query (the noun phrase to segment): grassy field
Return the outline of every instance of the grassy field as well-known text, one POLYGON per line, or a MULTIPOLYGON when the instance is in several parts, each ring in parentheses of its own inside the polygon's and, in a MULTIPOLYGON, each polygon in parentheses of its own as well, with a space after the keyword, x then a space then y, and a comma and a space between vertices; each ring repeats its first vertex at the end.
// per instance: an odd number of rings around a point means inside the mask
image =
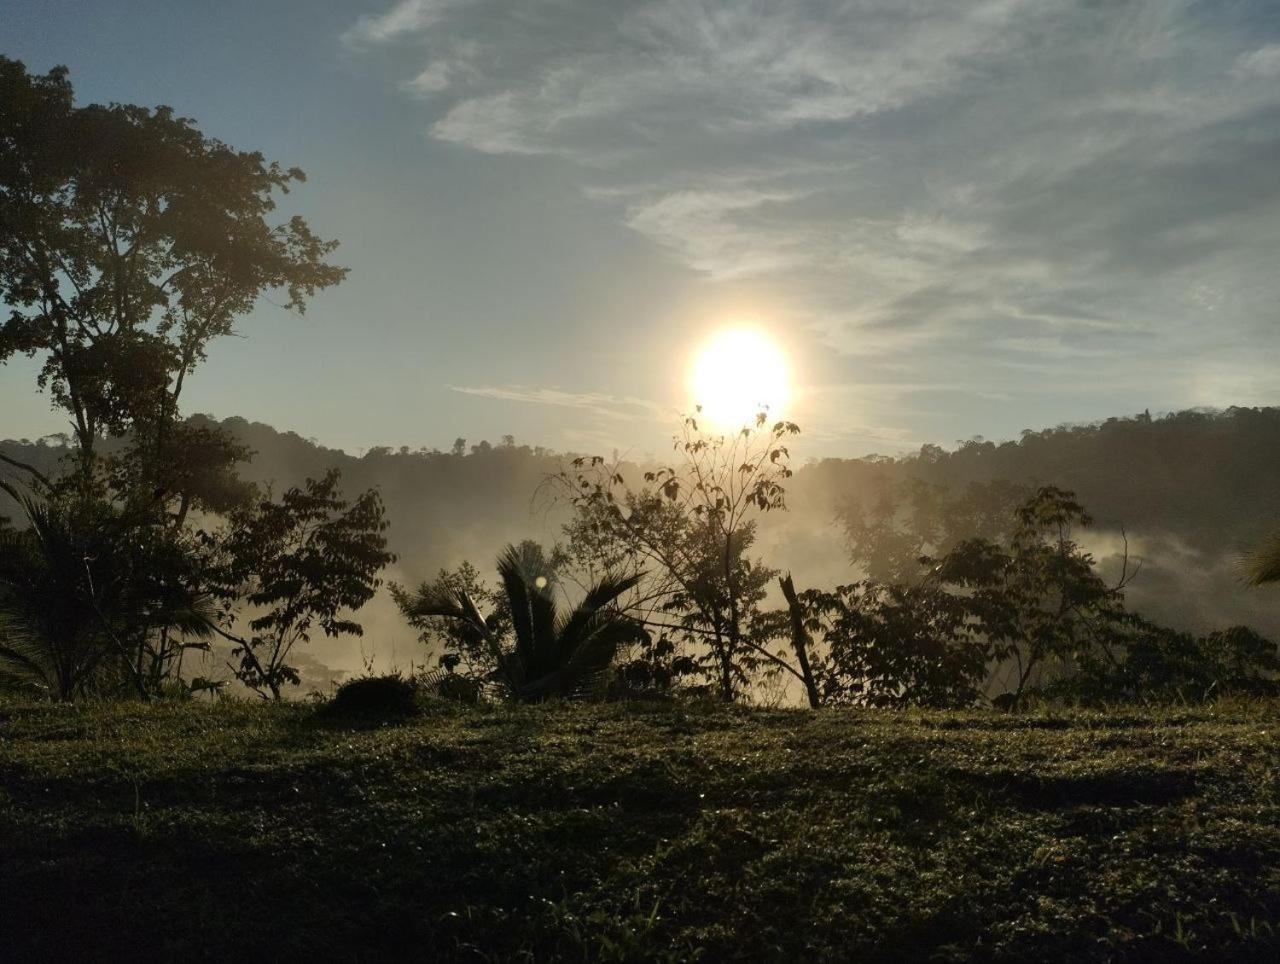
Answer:
POLYGON ((486 710, 440 705, 401 725, 366 727, 328 718, 309 705, 128 705, 75 707, 0 703, 0 959, 182 958, 500 960, 1258 960, 1280 955, 1279 706, 1248 703, 1166 712, 994 714, 771 711, 643 704, 486 710))

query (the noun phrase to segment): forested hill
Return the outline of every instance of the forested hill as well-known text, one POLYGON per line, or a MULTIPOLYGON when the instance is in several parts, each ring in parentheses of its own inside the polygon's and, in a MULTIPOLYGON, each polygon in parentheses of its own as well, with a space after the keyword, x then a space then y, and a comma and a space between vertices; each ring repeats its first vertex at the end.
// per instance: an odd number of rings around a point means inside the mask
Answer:
MULTIPOLYGON (((1280 636, 1280 602, 1273 593, 1243 589, 1235 566, 1240 554, 1280 521, 1280 408, 1234 409, 1221 412, 1188 411, 1159 417, 1116 418, 1097 424, 1025 432, 1020 440, 998 443, 974 439, 948 451, 934 445, 902 458, 825 459, 801 467, 790 485, 790 512, 766 521, 760 544, 772 565, 789 569, 807 586, 856 579, 847 559, 836 511, 841 505, 917 478, 959 491, 969 482, 1000 479, 1074 489, 1097 522, 1095 551, 1102 560, 1118 550, 1117 535, 1122 526, 1144 567, 1129 596, 1140 611, 1171 624, 1206 628, 1230 622, 1247 622, 1280 636)), ((562 516, 537 489, 562 463, 563 455, 514 443, 458 442, 449 452, 378 448, 356 457, 257 422, 232 417, 221 424, 257 454, 242 472, 249 479, 283 488, 337 466, 349 493, 377 485, 388 505, 391 547, 401 557, 390 577, 414 581, 467 558, 485 569, 504 542, 526 538, 555 541, 562 516)), ((0 451, 50 470, 63 453, 57 446, 6 441, 0 451)))
POLYGON ((846 492, 911 477, 954 488, 975 481, 1002 480, 1055 485, 1075 491, 1102 527, 1120 527, 1143 535, 1170 534, 1201 551, 1239 550, 1257 541, 1260 526, 1280 523, 1280 408, 1267 408, 1234 408, 1219 412, 1195 410, 1154 417, 1113 418, 1097 424, 1024 431, 1020 440, 997 443, 979 438, 961 443, 951 452, 929 444, 919 452, 900 459, 825 460, 805 470, 823 489, 846 492))

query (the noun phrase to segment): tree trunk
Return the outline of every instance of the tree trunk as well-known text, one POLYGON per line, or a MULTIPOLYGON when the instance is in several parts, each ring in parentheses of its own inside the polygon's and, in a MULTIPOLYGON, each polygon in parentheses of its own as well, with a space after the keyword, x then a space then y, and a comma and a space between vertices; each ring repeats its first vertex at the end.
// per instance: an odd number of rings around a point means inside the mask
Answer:
POLYGON ((717 658, 720 665, 720 684, 722 701, 733 702, 735 698, 733 679, 733 656, 723 639, 721 632, 717 627, 715 631, 715 649, 717 658))
POLYGON ((809 636, 804 626, 804 614, 796 593, 790 572, 785 576, 780 578, 779 582, 790 612, 792 636, 792 645, 796 655, 801 677, 805 687, 810 707, 816 709, 821 705, 820 695, 812 671, 808 655, 809 636))

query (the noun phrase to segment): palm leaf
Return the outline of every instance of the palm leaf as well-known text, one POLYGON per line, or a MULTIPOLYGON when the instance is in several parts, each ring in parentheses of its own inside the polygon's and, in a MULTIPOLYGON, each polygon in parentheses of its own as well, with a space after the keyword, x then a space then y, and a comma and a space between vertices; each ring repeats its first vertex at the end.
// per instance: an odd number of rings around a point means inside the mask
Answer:
POLYGON ((553 574, 549 569, 539 547, 530 543, 522 543, 519 547, 508 545, 498 560, 498 568, 511 610, 517 654, 525 680, 540 677, 563 662, 557 635, 553 574))
POLYGON ((39 637, 23 628, 20 620, 11 614, 0 614, 0 676, 20 682, 30 683, 46 689, 51 688, 52 674, 48 665, 47 652, 39 637))
POLYGON ((571 688, 576 689, 585 682, 607 674, 620 646, 640 641, 646 637, 642 625, 626 617, 614 617, 601 624, 577 646, 567 668, 571 681, 571 688))
POLYGON ((207 639, 215 634, 213 628, 218 617, 218 608, 213 598, 206 594, 189 594, 183 593, 177 598, 166 600, 165 605, 153 614, 153 624, 175 630, 183 635, 203 639, 207 639))
POLYGON ((459 620, 466 624, 485 645, 505 683, 513 690, 519 689, 525 677, 518 661, 505 652, 470 594, 461 590, 454 590, 437 586, 423 586, 412 600, 405 605, 403 611, 412 618, 440 617, 459 620))
POLYGON ((609 614, 580 639, 567 661, 554 671, 531 681, 520 694, 524 699, 541 699, 553 696, 584 698, 599 692, 607 680, 610 668, 620 646, 644 637, 644 629, 632 620, 609 614))
POLYGON ((440 617, 464 620, 470 623, 487 626, 474 603, 466 593, 433 585, 424 585, 417 592, 404 606, 405 615, 413 619, 440 617))
POLYGON ((499 558, 497 567, 510 607, 516 654, 522 666, 527 668, 535 663, 533 622, 527 581, 524 569, 524 559, 514 545, 508 545, 499 558))
POLYGON ((561 623, 555 631, 562 640, 574 640, 586 631, 589 623, 594 620, 603 609, 638 584, 643 577, 643 572, 626 577, 607 576, 590 588, 581 602, 561 623))
POLYGON ((1277 535, 1257 550, 1247 562, 1247 577, 1250 584, 1258 586, 1280 582, 1280 535, 1277 535))

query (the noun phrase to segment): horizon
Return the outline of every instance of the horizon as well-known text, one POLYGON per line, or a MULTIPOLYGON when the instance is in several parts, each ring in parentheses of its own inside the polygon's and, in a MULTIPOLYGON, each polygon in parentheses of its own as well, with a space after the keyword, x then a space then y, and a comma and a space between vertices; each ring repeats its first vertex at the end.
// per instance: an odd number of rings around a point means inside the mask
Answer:
MULTIPOLYGON (((1244 406, 1232 405, 1222 407, 1202 406, 1164 411, 1130 412, 1087 421, 1061 421, 1051 425, 1026 426, 1014 436, 992 438, 979 433, 969 437, 945 442, 925 439, 918 447, 890 453, 871 451, 856 455, 806 454, 799 462, 799 468, 828 459, 853 461, 879 458, 908 459, 918 455, 922 447, 934 447, 951 454, 970 442, 991 443, 998 447, 1008 444, 1020 444, 1028 434, 1100 428, 1113 421, 1156 421, 1188 414, 1222 416, 1238 411, 1266 412, 1280 410, 1280 405, 1244 406)), ((415 447, 392 441, 351 448, 328 444, 323 439, 305 435, 291 428, 273 424, 262 419, 239 415, 216 416, 207 412, 192 412, 184 417, 188 419, 207 419, 220 425, 238 418, 250 425, 261 425, 279 435, 292 435, 319 449, 338 453, 349 458, 362 459, 375 450, 386 450, 392 454, 401 454, 401 449, 408 449, 407 455, 449 454, 449 445, 422 445, 415 447)), ((592 452, 557 448, 502 432, 497 438, 454 436, 466 443, 466 456, 474 446, 485 442, 492 448, 504 447, 506 438, 510 438, 513 446, 537 450, 548 456, 561 457, 597 454, 592 452)), ((0 443, 41 445, 54 438, 62 448, 69 445, 72 436, 66 432, 54 432, 39 436, 2 437, 0 443)), ((625 461, 641 464, 661 461, 655 453, 619 450, 617 454, 625 461)))
MULTIPOLYGON (((1109 10, 1006 0, 907 16, 891 4, 802 4, 771 12, 747 5, 640 3, 622 12, 570 5, 522 7, 518 16, 490 3, 429 0, 257 5, 136 4, 128 11, 25 0, 10 5, 5 53, 42 72, 66 63, 78 102, 168 103, 208 135, 308 172, 279 213, 303 213, 319 236, 342 242, 333 260, 352 269, 345 283, 316 295, 301 322, 265 300, 215 347, 188 391, 187 410, 254 418, 349 452, 380 444, 366 426, 412 447, 447 447, 453 437, 518 439, 562 451, 660 450, 689 398, 686 375, 700 346, 718 332, 743 326, 764 330, 786 356, 804 456, 896 454, 973 437, 1015 438, 1028 425, 1086 424, 1127 412, 1258 406, 1280 402, 1278 283, 1264 257, 1280 239, 1280 11, 1265 4, 1135 3, 1109 10)), ((66 428, 45 397, 30 392, 35 363, 18 357, 0 369, 6 435, 36 437, 66 428)))

